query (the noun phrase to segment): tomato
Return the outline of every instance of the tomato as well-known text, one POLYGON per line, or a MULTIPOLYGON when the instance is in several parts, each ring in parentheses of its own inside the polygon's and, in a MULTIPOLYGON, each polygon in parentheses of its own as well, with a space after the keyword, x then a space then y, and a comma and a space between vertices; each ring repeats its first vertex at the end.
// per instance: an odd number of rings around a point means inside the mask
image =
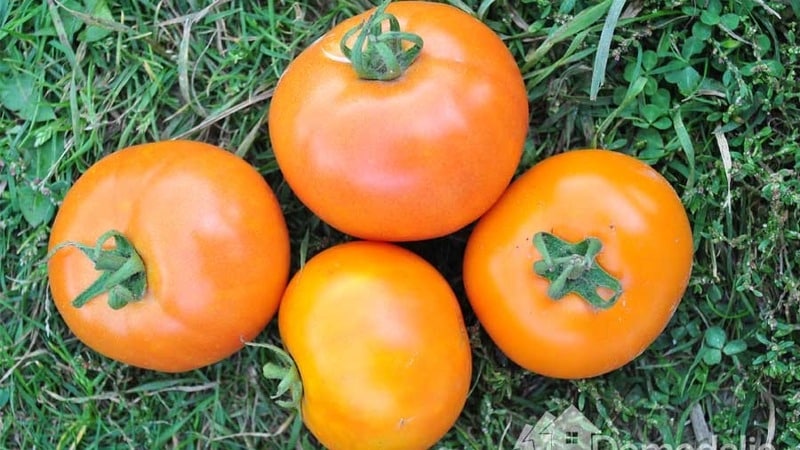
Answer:
POLYGON ((88 169, 69 190, 55 218, 50 238, 49 281, 55 305, 69 328, 84 343, 101 354, 133 366, 168 372, 181 372, 208 365, 229 356, 255 337, 275 314, 288 279, 290 254, 288 233, 280 207, 270 187, 255 169, 238 157, 212 145, 188 141, 166 141, 130 147, 104 157, 88 169), (82 294, 101 274, 88 256, 99 256, 101 268, 108 267, 124 281, 105 293, 82 294))
POLYGON ((471 375, 471 353, 467 333, 456 297, 447 282, 434 267, 412 252, 388 243, 357 241, 331 247, 314 256, 290 281, 278 313, 279 330, 284 346, 296 364, 303 387, 301 408, 303 421, 322 444, 331 449, 428 449, 453 426, 466 401, 471 375))
POLYGON ((652 168, 633 157, 611 151, 588 149, 571 151, 545 159, 515 180, 497 204, 479 221, 468 241, 464 261, 464 283, 471 306, 491 338, 510 359, 530 371, 555 378, 584 378, 603 374, 625 365, 645 350, 664 329, 682 298, 692 267, 693 243, 689 221, 679 198, 668 182, 652 168))
MULTIPOLYGON (((343 232, 365 239, 388 241, 420 240, 446 235, 474 221, 494 203, 508 185, 519 163, 528 127, 528 105, 525 85, 515 60, 500 38, 482 22, 455 7, 437 3, 406 1, 389 4, 385 12, 396 17, 397 29, 420 37, 386 43, 384 51, 405 51, 396 60, 382 61, 374 43, 361 54, 355 35, 344 36, 349 31, 375 30, 375 23, 357 29, 375 10, 344 20, 296 57, 279 80, 272 98, 268 121, 269 133, 277 162, 289 185, 304 204, 323 220, 343 232), (360 78, 386 75, 369 73, 374 66, 391 67, 392 80, 360 78), (343 52, 339 43, 344 40, 353 50, 343 52)), ((388 28, 391 20, 378 9, 376 19, 388 28)))

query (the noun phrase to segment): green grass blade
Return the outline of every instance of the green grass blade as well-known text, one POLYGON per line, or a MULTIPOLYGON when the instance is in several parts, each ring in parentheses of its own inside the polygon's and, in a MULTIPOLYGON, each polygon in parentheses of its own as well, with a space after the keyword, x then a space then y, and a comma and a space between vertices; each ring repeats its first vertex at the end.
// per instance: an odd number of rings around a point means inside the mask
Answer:
POLYGON ((592 101, 596 100, 600 87, 604 81, 605 77, 605 73, 608 57, 615 29, 623 8, 625 4, 625 0, 613 0, 612 2, 605 21, 597 48, 597 52, 595 57, 590 92, 590 98, 592 101))
POLYGON ((623 110, 633 101, 634 101, 643 90, 647 82, 646 77, 639 77, 632 82, 629 87, 622 102, 620 104, 615 110, 604 119, 600 126, 598 126, 592 146, 597 148, 599 144, 598 140, 603 134, 610 124, 619 114, 623 110))
POLYGON ((557 44, 578 34, 595 24, 606 12, 610 7, 612 0, 605 0, 605 1, 584 10, 578 14, 571 20, 558 28, 538 47, 527 55, 523 67, 523 72, 529 70, 557 44))
POLYGON ((695 150, 690 136, 683 122, 681 110, 677 109, 672 116, 673 127, 675 131, 678 141, 686 156, 689 169, 689 174, 687 178, 687 183, 685 189, 688 190, 693 187, 695 179, 695 150))

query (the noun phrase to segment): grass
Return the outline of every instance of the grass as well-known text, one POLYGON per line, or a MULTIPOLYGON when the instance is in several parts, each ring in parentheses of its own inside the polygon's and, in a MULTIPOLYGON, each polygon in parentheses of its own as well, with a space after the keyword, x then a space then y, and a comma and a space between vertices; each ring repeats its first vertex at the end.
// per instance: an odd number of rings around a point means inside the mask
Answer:
MULTIPOLYGON (((632 154, 655 166, 679 191, 693 224, 696 248, 694 272, 682 303, 663 335, 638 359, 618 371, 590 380, 559 381, 528 373, 509 362, 482 332, 464 299, 459 277, 460 257, 470 228, 445 238, 408 245, 441 269, 461 298, 474 349, 474 386, 461 418, 437 449, 512 449, 521 430, 547 412, 556 415, 573 404, 621 448, 641 448, 648 442, 675 448, 713 435, 719 448, 800 448, 800 126, 800 50, 797 0, 717 0, 565 1, 451 0, 452 4, 472 12, 503 37, 524 71, 531 104, 531 129, 520 171, 547 156, 567 149, 594 145, 632 154)), ((44 263, 50 221, 69 184, 101 156, 124 146, 159 139, 183 137, 212 142, 243 156, 262 172, 280 197, 291 230, 296 268, 303 238, 308 234, 307 256, 345 238, 308 213, 282 181, 263 124, 273 86, 291 59, 333 24, 370 6, 364 1, 249 2, 236 0, 156 2, 149 0, 111 5, 103 0, 0 1, 0 358, 0 448, 287 448, 290 433, 288 415, 269 398, 276 386, 259 374, 268 354, 252 345, 220 364, 176 376, 125 367, 89 351, 70 334, 50 301, 44 263)), ((256 341, 278 343, 274 323, 256 341)), ((315 448, 313 438, 302 430, 298 447, 315 448)))

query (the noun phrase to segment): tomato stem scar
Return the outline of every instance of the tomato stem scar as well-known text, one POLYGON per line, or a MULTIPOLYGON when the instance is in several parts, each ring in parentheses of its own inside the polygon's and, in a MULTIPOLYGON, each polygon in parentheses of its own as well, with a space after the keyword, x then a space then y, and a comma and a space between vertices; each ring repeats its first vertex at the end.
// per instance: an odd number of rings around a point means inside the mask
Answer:
POLYGON ((350 61, 355 71, 361 79, 370 80, 390 81, 398 78, 407 70, 420 54, 423 44, 422 38, 415 34, 401 31, 398 20, 395 16, 384 12, 391 0, 386 0, 363 22, 345 33, 340 43, 341 51, 350 61), (348 46, 349 40, 356 34, 356 39, 352 47, 348 46), (384 23, 388 23, 388 29, 384 31, 384 23), (406 41, 412 44, 409 46, 405 45, 406 41))
POLYGON ((108 304, 113 310, 121 309, 129 303, 140 300, 144 296, 146 289, 146 275, 144 263, 132 244, 123 234, 115 230, 110 230, 99 237, 93 247, 76 242, 63 242, 54 247, 48 256, 48 260, 58 251, 66 247, 75 247, 85 254, 94 264, 94 268, 101 272, 100 276, 88 287, 73 300, 72 305, 77 308, 84 306, 87 302, 101 294, 108 293, 108 304), (104 244, 112 238, 116 244, 113 248, 104 248, 104 244))
POLYGON ((596 262, 596 257, 602 249, 602 243, 599 239, 590 237, 573 244, 566 241, 552 234, 544 232, 537 232, 533 238, 533 244, 543 258, 533 264, 533 269, 536 274, 547 279, 550 283, 548 294, 553 300, 559 300, 569 293, 576 293, 594 307, 601 309, 611 308, 622 294, 621 283, 596 262), (610 298, 603 298, 597 291, 601 288, 605 288, 613 292, 610 298))

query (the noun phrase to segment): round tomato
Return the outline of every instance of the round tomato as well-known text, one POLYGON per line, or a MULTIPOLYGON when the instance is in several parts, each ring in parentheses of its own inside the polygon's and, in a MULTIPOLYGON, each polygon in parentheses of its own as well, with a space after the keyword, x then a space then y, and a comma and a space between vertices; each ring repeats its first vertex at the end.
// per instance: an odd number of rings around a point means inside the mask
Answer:
POLYGON ((653 168, 630 156, 606 150, 574 150, 545 159, 514 181, 502 198, 478 223, 468 241, 464 263, 464 283, 469 300, 478 318, 492 339, 509 358, 530 371, 556 378, 583 378, 603 374, 627 364, 647 348, 664 329, 679 303, 689 280, 692 265, 693 243, 689 221, 679 198, 668 182, 653 168))
POLYGON ((500 38, 482 22, 455 7, 437 3, 405 1, 388 4, 385 11, 373 10, 344 21, 305 50, 289 66, 276 86, 269 113, 269 134, 280 169, 298 198, 323 220, 339 230, 361 238, 384 241, 408 241, 444 236, 474 221, 494 203, 508 185, 520 161, 528 125, 528 105, 525 85, 515 60, 500 38), (381 34, 378 38, 367 34, 391 28, 407 33, 381 34))
POLYGON ((180 372, 204 366, 228 357, 257 335, 274 315, 288 279, 290 253, 287 228, 278 202, 261 175, 243 160, 220 148, 192 141, 167 141, 130 147, 108 155, 89 168, 69 190, 56 216, 50 239, 49 279, 55 305, 71 330, 84 343, 101 354, 131 365, 166 372, 180 372))
POLYGON ((303 387, 301 409, 304 422, 322 444, 331 449, 427 449, 444 436, 456 421, 466 401, 471 375, 471 352, 467 333, 456 297, 446 281, 435 268, 414 253, 388 243, 357 241, 331 247, 314 256, 290 281, 279 310, 279 329, 284 346, 296 364, 303 387))

